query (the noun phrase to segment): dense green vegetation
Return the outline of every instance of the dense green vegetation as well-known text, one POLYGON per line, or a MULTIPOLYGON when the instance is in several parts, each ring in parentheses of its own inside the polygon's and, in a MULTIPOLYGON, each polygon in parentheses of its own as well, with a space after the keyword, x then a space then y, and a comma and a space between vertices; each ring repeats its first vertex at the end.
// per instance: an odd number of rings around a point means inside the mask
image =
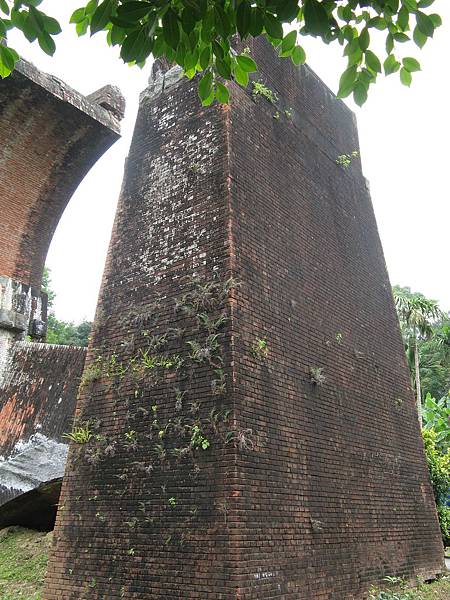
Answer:
MULTIPOLYGON (((230 45, 236 34, 242 40, 263 35, 278 49, 280 56, 289 58, 297 65, 304 62, 306 57, 301 40, 303 35, 317 37, 327 44, 338 45, 349 63, 340 78, 339 97, 351 95, 359 106, 367 99, 368 90, 383 70, 386 76, 398 72, 402 84, 410 86, 413 72, 420 70, 420 63, 402 49, 412 42, 421 49, 441 24, 441 17, 432 11, 433 0, 130 0, 91 0, 75 10, 70 19, 79 35, 105 32, 107 44, 120 47, 120 55, 124 62, 143 65, 148 57, 163 57, 170 63, 178 63, 190 79, 198 72, 203 74, 199 87, 199 95, 205 106, 215 101, 228 102, 229 92, 222 82, 233 79, 243 86, 248 85, 249 73, 258 70, 254 60, 244 51, 237 54, 230 45)), ((37 40, 42 50, 51 56, 56 51, 55 38, 62 31, 59 22, 38 8, 43 0, 0 0, 0 42, 11 29, 21 31, 29 42, 37 40)), ((0 77, 9 76, 19 56, 12 48, 0 44, 0 77)))
POLYGON ((443 313, 436 301, 428 299, 420 293, 412 293, 410 288, 395 286, 393 292, 412 380, 416 393, 419 415, 421 415, 423 392, 432 394, 437 392, 439 396, 446 394, 450 387, 450 321, 448 316, 443 313))
POLYGON ((57 319, 53 311, 53 306, 55 294, 51 287, 50 270, 46 267, 44 271, 42 286, 43 291, 47 294, 48 300, 48 318, 46 343, 56 344, 82 346, 88 346, 92 323, 88 321, 83 321, 79 324, 75 324, 71 322, 67 322, 57 319))
POLYGON ((443 312, 435 301, 428 299, 423 294, 411 292, 410 288, 395 286, 393 290, 413 386, 416 391, 418 409, 423 428, 422 433, 429 472, 435 498, 444 545, 450 546, 450 507, 446 505, 450 500, 450 316, 443 312))

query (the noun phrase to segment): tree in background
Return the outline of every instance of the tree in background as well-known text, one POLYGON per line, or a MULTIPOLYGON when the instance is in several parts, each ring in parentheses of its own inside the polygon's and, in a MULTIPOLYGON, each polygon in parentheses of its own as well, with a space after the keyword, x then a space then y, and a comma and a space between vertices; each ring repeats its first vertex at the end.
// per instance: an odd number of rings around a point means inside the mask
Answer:
MULTIPOLYGON (((369 88, 383 71, 387 75, 398 73, 403 84, 410 86, 413 72, 420 70, 419 61, 402 50, 412 42, 421 49, 442 22, 441 17, 430 9, 435 0, 156 0, 91 0, 75 10, 70 19, 79 35, 105 33, 107 44, 120 47, 120 55, 124 62, 143 66, 148 57, 163 57, 171 64, 176 63, 182 67, 186 76, 192 78, 197 73, 203 74, 198 87, 200 98, 205 106, 216 100, 225 104, 229 99, 229 92, 223 81, 232 79, 244 87, 249 83, 249 73, 257 71, 257 65, 245 51, 239 54, 232 47, 233 38, 238 35, 243 42, 250 36, 264 35, 283 57, 289 57, 296 66, 306 61, 305 52, 301 44, 302 36, 318 37, 326 44, 338 44, 347 60, 347 67, 341 76, 338 95, 343 98, 351 94, 359 106, 366 101, 369 88), (282 26, 290 24, 289 32, 282 26)), ((0 77, 9 76, 19 58, 16 52, 5 44, 7 30, 20 30, 29 42, 37 40, 42 50, 51 56, 55 51, 55 36, 62 32, 58 21, 38 8, 43 0, 0 0, 0 77)))
POLYGON ((428 299, 419 293, 412 293, 410 289, 394 286, 393 292, 412 380, 416 390, 418 414, 423 424, 422 434, 430 479, 433 490, 444 546, 450 546, 450 369, 450 318, 439 309, 437 302, 428 299), (422 390, 425 396, 423 408, 421 398, 422 390))
POLYGON ((445 316, 432 327, 432 333, 429 339, 421 340, 418 341, 419 354, 420 376, 422 389, 425 394, 429 394, 434 398, 441 398, 447 394, 450 389, 450 319, 445 316))
MULTIPOLYGON (((413 383, 416 391, 416 396, 419 419, 421 420, 422 408, 422 391, 420 365, 420 353, 419 348, 420 344, 432 338, 438 319, 443 320, 444 316, 436 301, 428 299, 420 293, 412 293, 410 289, 406 287, 394 286, 393 293, 400 324, 402 335, 404 340, 406 353, 412 376, 413 383)), ((435 349, 440 345, 436 342, 435 349)), ((441 347, 445 349, 445 342, 441 347)))
POLYGON ((92 323, 88 321, 84 321, 77 325, 71 322, 60 321, 56 317, 52 309, 54 304, 55 294, 51 287, 50 270, 45 266, 42 283, 42 290, 47 294, 48 300, 48 314, 46 342, 52 344, 83 346, 87 346, 89 341, 89 337, 92 327, 92 323))

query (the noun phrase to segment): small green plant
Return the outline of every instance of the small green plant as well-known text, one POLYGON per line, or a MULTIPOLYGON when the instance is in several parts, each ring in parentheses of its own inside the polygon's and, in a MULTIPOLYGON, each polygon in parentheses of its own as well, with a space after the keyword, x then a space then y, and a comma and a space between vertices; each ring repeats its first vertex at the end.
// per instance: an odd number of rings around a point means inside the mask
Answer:
POLYGON ((292 109, 285 109, 284 112, 286 118, 290 120, 291 118, 292 120, 292 109))
POLYGON ((213 395, 218 396, 225 394, 226 390, 226 381, 225 374, 223 369, 217 369, 213 372, 215 373, 215 378, 211 382, 211 390, 213 395))
POLYGON ((320 386, 324 384, 326 380, 326 377, 323 372, 323 367, 310 367, 310 380, 313 385, 315 385, 320 386))
POLYGON ((252 96, 255 102, 261 97, 268 101, 271 104, 275 105, 278 100, 278 97, 274 91, 269 88, 261 82, 254 81, 252 84, 253 88, 252 91, 252 96))
POLYGON ((97 520, 99 520, 101 522, 105 522, 106 520, 106 516, 99 512, 97 512, 95 516, 97 520))
POLYGON ((91 423, 89 420, 85 422, 78 425, 74 424, 73 428, 71 432, 62 433, 62 437, 69 439, 69 440, 78 444, 85 444, 90 441, 94 434, 93 430, 91 428, 91 423))
POLYGON ((251 350, 252 355, 256 358, 262 359, 266 359, 269 353, 267 337, 257 337, 252 345, 251 350))
POLYGON ((341 345, 343 341, 343 334, 341 332, 337 332, 335 336, 335 339, 338 344, 341 345))
POLYGON ((100 378, 102 374, 102 361, 101 357, 97 357, 95 361, 89 364, 84 370, 80 383, 80 389, 87 386, 100 378))
POLYGON ((206 450, 209 448, 210 444, 209 440, 204 436, 199 426, 193 424, 191 432, 191 438, 190 443, 192 448, 195 449, 201 448, 202 450, 206 450))
POLYGON ((280 119, 280 115, 279 111, 276 111, 273 116, 273 117, 275 120, 279 120, 280 119))
POLYGON ((171 497, 168 499, 168 503, 171 508, 175 508, 177 506, 177 502, 175 497, 171 497))
POLYGON ((372 586, 369 591, 369 600, 418 600, 420 598, 414 590, 406 590, 406 583, 401 577, 393 576, 386 576, 383 580, 387 585, 387 589, 382 589, 372 586))
POLYGON ((353 159, 359 157, 359 152, 357 151, 353 151, 352 153, 339 155, 336 160, 336 164, 344 169, 348 169, 352 163, 353 159))

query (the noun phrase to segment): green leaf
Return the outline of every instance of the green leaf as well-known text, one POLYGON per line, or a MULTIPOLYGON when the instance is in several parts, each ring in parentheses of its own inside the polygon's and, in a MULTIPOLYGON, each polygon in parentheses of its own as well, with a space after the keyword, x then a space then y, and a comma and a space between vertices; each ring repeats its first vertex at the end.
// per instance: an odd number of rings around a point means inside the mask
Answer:
POLYGON ((405 69, 409 71, 410 72, 420 71, 421 69, 420 64, 415 58, 411 57, 405 57, 402 62, 405 69))
POLYGON ((120 5, 117 10, 117 14, 119 18, 125 21, 129 22, 136 23, 145 16, 151 11, 153 7, 150 3, 143 1, 137 1, 132 0, 120 5))
POLYGON ((400 64, 396 59, 394 55, 389 55, 384 62, 383 67, 384 67, 384 71, 386 76, 398 71, 401 65, 400 64))
POLYGON ((419 11, 416 14, 416 18, 417 26, 422 33, 428 37, 432 37, 434 33, 434 26, 433 22, 429 16, 419 11))
POLYGON ((403 5, 408 11, 413 12, 417 10, 417 0, 402 0, 403 5))
POLYGON ((82 21, 85 17, 86 15, 84 6, 80 8, 76 9, 72 14, 70 18, 70 23, 78 23, 82 21))
POLYGON ((285 0, 277 3, 277 15, 280 20, 284 22, 292 22, 297 16, 299 10, 298 7, 298 0, 285 0))
POLYGON ((442 24, 442 18, 437 14, 430 14, 429 17, 433 24, 435 28, 440 27, 442 24))
POLYGON ((234 68, 234 76, 237 83, 243 87, 247 87, 249 80, 249 73, 241 69, 237 63, 236 64, 234 68))
POLYGON ((397 24, 400 28, 403 32, 404 31, 408 28, 409 20, 409 11, 404 5, 400 10, 398 14, 397 24))
POLYGON ((231 67, 228 57, 227 58, 228 60, 222 60, 217 58, 215 63, 216 69, 220 76, 224 78, 225 79, 231 79, 231 67))
POLYGON ((389 33, 387 36, 386 41, 386 50, 387 54, 390 54, 392 51, 394 47, 394 42, 392 34, 389 33))
POLYGON ((183 30, 188 34, 195 28, 196 22, 196 15, 194 11, 189 8, 185 8, 182 13, 181 18, 181 22, 183 30))
POLYGON ((201 53, 199 61, 200 67, 201 65, 202 70, 204 70, 209 66, 211 57, 211 46, 206 46, 201 53))
POLYGON ((224 58, 224 51, 221 45, 215 40, 213 40, 212 44, 213 52, 214 54, 217 58, 222 59, 224 58))
POLYGON ((38 36, 38 41, 39 45, 44 52, 52 57, 56 49, 55 43, 50 35, 46 31, 42 31, 38 36))
POLYGON ((412 76, 410 72, 404 68, 401 68, 400 73, 400 79, 403 85, 410 87, 412 80, 412 76))
POLYGON ((395 32, 393 35, 394 40, 398 42, 402 43, 410 41, 410 40, 409 36, 402 32, 395 32))
POLYGON ((44 24, 45 29, 49 34, 54 35, 61 33, 61 28, 59 23, 57 20, 42 13, 41 13, 44 24))
POLYGON ((0 8, 4 14, 8 15, 10 14, 10 10, 6 0, 0 0, 0 8))
POLYGON ((281 40, 283 37, 283 31, 282 24, 279 20, 269 13, 266 13, 264 17, 264 26, 265 30, 269 36, 277 40, 281 40))
POLYGON ((240 68, 244 71, 249 72, 247 73, 256 72, 257 70, 257 66, 254 60, 249 57, 250 56, 244 55, 240 55, 236 57, 236 60, 240 68))
POLYGON ((229 102, 230 94, 228 88, 220 82, 216 82, 216 97, 219 102, 223 104, 228 104, 229 102))
POLYGON ((215 26, 216 30, 220 35, 223 39, 227 39, 230 33, 231 29, 231 24, 227 14, 220 5, 216 5, 214 13, 215 15, 215 26))
POLYGON ((214 100, 215 96, 215 90, 213 86, 208 97, 201 101, 203 106, 208 106, 212 104, 214 100))
POLYGON ((209 70, 202 78, 199 83, 198 88, 198 93, 201 100, 204 101, 210 96, 212 90, 213 82, 213 74, 209 70))
POLYGON ((366 101, 368 96, 368 94, 367 88, 362 81, 358 81, 354 87, 353 96, 355 102, 358 106, 362 106, 366 101))
POLYGON ((90 0, 87 4, 85 8, 86 15, 92 15, 95 11, 98 5, 98 0, 90 0))
POLYGON ((363 52, 366 51, 370 44, 370 35, 368 30, 367 27, 362 30, 360 35, 359 38, 359 44, 360 48, 363 52))
POLYGON ((304 64, 306 61, 306 54, 304 50, 301 46, 296 46, 292 52, 291 59, 294 64, 294 65, 299 66, 300 64, 304 64))
POLYGON ((166 12, 162 20, 164 38, 166 42, 169 46, 175 50, 177 49, 180 39, 180 32, 178 18, 176 13, 170 8, 166 12))
POLYGON ((308 32, 312 33, 314 35, 320 35, 326 33, 329 28, 329 20, 328 15, 323 3, 319 2, 316 0, 305 0, 304 7, 304 14, 305 26, 308 32))
POLYGON ((252 14, 251 7, 247 0, 243 0, 238 7, 236 15, 236 26, 239 33, 241 39, 245 39, 250 32, 251 14, 252 14))
POLYGON ((415 43, 418 47, 422 49, 426 43, 428 39, 426 35, 422 33, 418 27, 417 25, 414 29, 413 34, 413 39, 415 43))
POLYGON ((13 70, 18 59, 17 53, 16 53, 6 46, 0 44, 0 76, 2 79, 8 76, 13 70))
POLYGON ((145 28, 141 28, 128 33, 122 44, 120 55, 124 62, 129 63, 134 61, 139 62, 146 59, 150 53, 153 46, 153 40, 147 36, 145 28))
POLYGON ((82 21, 77 23, 76 26, 76 31, 78 36, 82 36, 86 34, 89 24, 89 20, 90 19, 86 18, 82 21))
POLYGON ((36 40, 39 34, 39 32, 36 28, 33 20, 29 14, 24 18, 21 29, 23 33, 28 41, 32 42, 36 40))
POLYGON ((338 98, 342 98, 346 97, 353 91, 357 75, 357 68, 355 64, 345 70, 341 76, 339 84, 338 98))
POLYGON ((110 35, 111 43, 114 46, 118 44, 122 44, 124 40, 126 37, 126 31, 122 28, 119 27, 115 25, 114 24, 110 31, 111 37, 110 35))
POLYGON ((263 16, 259 8, 253 7, 251 10, 250 22, 249 31, 251 36, 256 37, 262 33, 264 27, 264 23, 263 16))
POLYGON ((36 9, 32 6, 30 6, 29 11, 28 19, 30 24, 34 30, 36 34, 40 34, 40 33, 45 31, 44 26, 44 22, 42 18, 42 13, 36 9))
POLYGON ((370 19, 368 23, 369 27, 373 27, 379 30, 384 30, 387 26, 387 24, 384 18, 378 16, 371 19, 370 19))
POLYGON ((371 51, 367 50, 365 54, 365 62, 368 67, 372 70, 376 72, 381 73, 381 65, 380 61, 376 55, 371 51))
POLYGON ((287 55, 291 53, 295 46, 297 37, 297 31, 294 30, 289 33, 283 38, 281 48, 281 52, 283 55, 287 55))
POLYGON ((99 31, 103 30, 109 21, 112 13, 112 9, 113 5, 112 0, 104 0, 97 8, 91 18, 90 31, 92 35, 99 31))

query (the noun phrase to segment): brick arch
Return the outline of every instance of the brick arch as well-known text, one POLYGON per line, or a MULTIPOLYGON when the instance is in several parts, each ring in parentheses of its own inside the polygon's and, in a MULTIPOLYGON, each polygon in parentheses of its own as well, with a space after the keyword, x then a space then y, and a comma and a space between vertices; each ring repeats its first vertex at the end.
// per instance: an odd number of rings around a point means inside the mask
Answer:
POLYGON ((115 89, 109 86, 85 98, 54 77, 41 73, 30 64, 21 62, 17 70, 0 84, 0 138, 2 142, 0 150, 0 248, 0 275, 39 289, 46 255, 56 227, 73 193, 92 166, 119 137, 119 119, 123 116, 124 100, 115 89))

